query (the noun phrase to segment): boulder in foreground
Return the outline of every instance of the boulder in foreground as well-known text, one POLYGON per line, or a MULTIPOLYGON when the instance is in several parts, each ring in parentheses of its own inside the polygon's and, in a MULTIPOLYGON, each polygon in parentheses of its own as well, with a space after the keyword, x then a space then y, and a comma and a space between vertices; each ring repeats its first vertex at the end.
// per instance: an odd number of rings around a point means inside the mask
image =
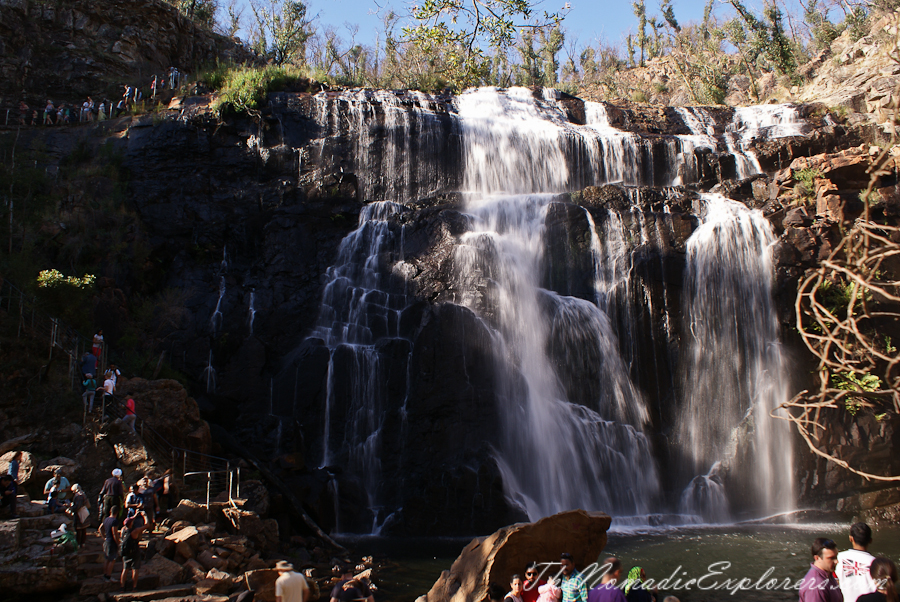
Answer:
POLYGON ((573 510, 546 517, 534 523, 518 523, 502 528, 489 536, 475 539, 467 545, 448 571, 444 572, 421 602, 479 602, 488 598, 488 584, 495 582, 505 587, 514 573, 523 574, 527 562, 558 562, 562 552, 571 553, 578 570, 597 561, 606 544, 611 518, 604 513, 573 510))

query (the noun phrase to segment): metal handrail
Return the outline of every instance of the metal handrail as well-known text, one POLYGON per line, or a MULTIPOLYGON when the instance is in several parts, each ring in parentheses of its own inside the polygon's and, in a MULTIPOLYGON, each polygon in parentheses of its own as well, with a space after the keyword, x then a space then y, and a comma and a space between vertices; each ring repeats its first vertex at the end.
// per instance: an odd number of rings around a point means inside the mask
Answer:
MULTIPOLYGON (((142 416, 135 411, 136 421, 140 420, 139 433, 145 446, 157 456, 171 461, 171 467, 175 476, 181 479, 182 493, 194 491, 187 488, 186 476, 206 475, 206 503, 209 507, 211 490, 214 486, 217 490, 221 484, 221 491, 226 491, 230 502, 240 495, 240 467, 232 467, 231 460, 179 447, 168 442, 165 437, 148 424, 142 416), (213 475, 221 475, 221 482, 213 475)), ((122 401, 114 395, 105 396, 101 404, 101 411, 119 418, 124 418, 126 409, 122 401), (108 397, 113 403, 105 405, 108 397)), ((204 493, 200 488, 199 493, 204 493)))

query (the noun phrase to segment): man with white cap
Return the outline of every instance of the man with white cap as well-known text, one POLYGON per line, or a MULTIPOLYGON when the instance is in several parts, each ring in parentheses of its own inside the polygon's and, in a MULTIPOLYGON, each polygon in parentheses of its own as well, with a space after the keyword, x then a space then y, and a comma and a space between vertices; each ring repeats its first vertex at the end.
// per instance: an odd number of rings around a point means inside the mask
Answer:
POLYGON ((282 560, 277 563, 275 569, 279 572, 279 576, 275 583, 276 602, 305 602, 308 598, 309 588, 303 575, 294 572, 294 567, 289 563, 282 560))
POLYGON ((122 472, 120 468, 115 468, 112 472, 112 476, 105 481, 101 490, 99 497, 98 504, 101 508, 101 516, 109 516, 110 508, 114 507, 119 508, 124 497, 124 488, 121 480, 122 472))

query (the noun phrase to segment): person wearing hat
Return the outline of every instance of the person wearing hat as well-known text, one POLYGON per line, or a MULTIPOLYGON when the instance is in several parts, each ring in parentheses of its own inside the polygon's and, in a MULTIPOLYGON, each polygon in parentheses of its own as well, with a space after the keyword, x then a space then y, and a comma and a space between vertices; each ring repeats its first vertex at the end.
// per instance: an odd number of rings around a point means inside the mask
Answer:
POLYGON ((294 566, 283 560, 277 562, 275 569, 280 573, 275 583, 276 602, 306 602, 309 595, 309 588, 305 578, 302 574, 294 572, 294 566))
POLYGON ((46 498, 51 513, 62 512, 70 488, 70 484, 67 478, 62 475, 61 468, 56 467, 53 472, 54 476, 46 482, 43 492, 46 498))
POLYGON ((374 602, 374 599, 367 584, 358 579, 354 578, 352 565, 344 565, 341 570, 341 579, 333 588, 331 594, 330 602, 342 602, 359 601, 374 602))
POLYGON ((99 495, 98 505, 101 507, 101 516, 108 516, 111 507, 119 508, 122 504, 124 497, 124 488, 121 480, 122 472, 120 468, 115 468, 112 472, 112 476, 105 481, 99 495))
POLYGON ((74 518, 76 533, 76 540, 79 546, 85 545, 88 525, 87 520, 89 513, 90 505, 86 495, 80 484, 75 484, 72 486, 73 498, 71 507, 69 511, 74 518))

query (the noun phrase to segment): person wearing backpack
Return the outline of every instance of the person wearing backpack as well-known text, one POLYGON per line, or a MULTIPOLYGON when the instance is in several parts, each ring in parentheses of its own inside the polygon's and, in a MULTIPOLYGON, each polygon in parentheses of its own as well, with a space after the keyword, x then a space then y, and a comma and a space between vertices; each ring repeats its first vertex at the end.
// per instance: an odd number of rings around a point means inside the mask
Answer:
POLYGON ((141 553, 139 543, 143 532, 148 526, 143 512, 139 511, 135 516, 126 519, 120 535, 120 554, 123 560, 123 568, 120 580, 121 589, 126 592, 126 575, 130 568, 132 575, 132 591, 136 591, 138 580, 138 571, 140 567, 141 553))

